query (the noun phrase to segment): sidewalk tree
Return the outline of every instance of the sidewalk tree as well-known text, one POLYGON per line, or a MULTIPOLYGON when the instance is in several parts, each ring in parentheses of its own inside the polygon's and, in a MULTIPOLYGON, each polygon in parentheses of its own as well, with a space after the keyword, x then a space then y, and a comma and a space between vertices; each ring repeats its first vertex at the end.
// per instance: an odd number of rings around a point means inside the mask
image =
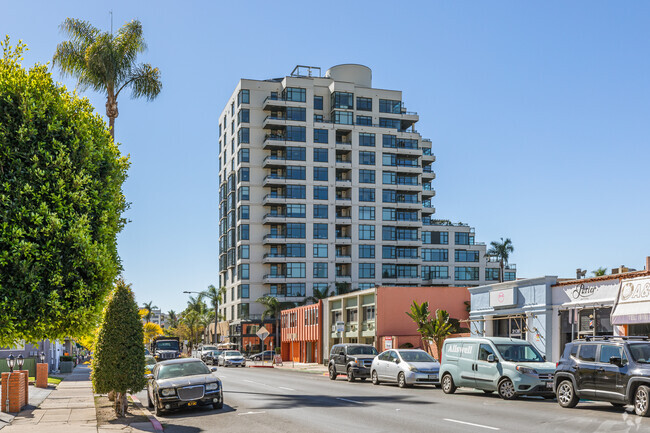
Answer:
POLYGON ((121 156, 102 119, 94 111, 87 99, 78 97, 55 83, 46 65, 36 65, 27 71, 20 63, 26 47, 20 41, 16 47, 10 47, 8 36, 2 44, 3 55, 0 59, 0 292, 0 346, 10 346, 17 341, 37 342, 44 339, 62 339, 68 336, 80 337, 91 331, 97 324, 104 302, 121 267, 117 249, 116 237, 126 223, 121 214, 128 207, 122 192, 122 185, 127 176, 128 158, 121 156))
POLYGON ((216 338, 217 321, 219 320, 219 315, 218 310, 219 306, 223 301, 223 297, 226 292, 226 288, 222 286, 219 290, 213 285, 209 285, 207 290, 201 292, 200 298, 204 298, 208 299, 211 306, 213 310, 214 325, 213 342, 215 344, 217 343, 216 338))
POLYGON ((509 238, 505 239, 501 238, 501 242, 493 241, 490 243, 490 247, 487 251, 485 255, 489 257, 493 257, 499 262, 500 266, 499 282, 504 282, 504 273, 505 267, 508 263, 510 255, 514 252, 514 248, 512 242, 509 238))
POLYGON ((430 343, 432 339, 431 329, 428 325, 430 321, 429 316, 430 316, 430 312, 428 308, 428 302, 424 302, 420 305, 414 300, 410 308, 410 312, 405 312, 416 324, 418 333, 420 334, 423 348, 429 353, 430 351, 430 343))
POLYGON ((115 392, 115 410, 118 417, 124 416, 128 403, 126 397, 127 392, 134 393, 143 389, 146 384, 144 377, 144 331, 138 312, 138 307, 130 287, 123 280, 119 279, 104 311, 104 318, 97 336, 92 364, 92 372, 91 377, 95 394, 115 392))
POLYGON ((264 310, 261 316, 262 322, 267 318, 271 318, 275 319, 275 326, 274 330, 275 336, 275 346, 276 348, 280 347, 280 323, 281 311, 295 307, 297 303, 291 302, 281 302, 275 297, 267 295, 260 298, 256 301, 264 307, 264 310))
POLYGON ((106 114, 109 119, 109 125, 112 138, 114 138, 114 128, 115 120, 118 116, 118 97, 122 90, 130 88, 133 99, 143 97, 149 100, 155 99, 161 91, 160 71, 147 63, 136 64, 137 55, 147 50, 140 21, 134 20, 125 24, 114 34, 102 31, 85 21, 67 17, 60 27, 71 39, 58 44, 52 63, 59 67, 64 75, 76 77, 81 90, 89 88, 106 94, 106 114))
POLYGON ((452 332, 454 326, 450 320, 449 313, 445 310, 437 309, 432 319, 427 326, 430 327, 429 333, 433 341, 436 345, 438 357, 438 361, 441 362, 442 346, 445 340, 452 332))

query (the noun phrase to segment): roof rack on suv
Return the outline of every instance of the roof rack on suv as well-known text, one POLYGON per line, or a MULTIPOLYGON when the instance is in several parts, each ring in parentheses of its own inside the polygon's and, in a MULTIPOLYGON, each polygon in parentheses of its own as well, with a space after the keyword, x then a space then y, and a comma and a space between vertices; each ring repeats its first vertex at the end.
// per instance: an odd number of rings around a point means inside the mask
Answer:
POLYGON ((650 337, 646 336, 619 336, 607 335, 603 335, 601 336, 584 336, 584 341, 603 340, 617 339, 626 340, 642 340, 646 341, 650 339, 650 337))

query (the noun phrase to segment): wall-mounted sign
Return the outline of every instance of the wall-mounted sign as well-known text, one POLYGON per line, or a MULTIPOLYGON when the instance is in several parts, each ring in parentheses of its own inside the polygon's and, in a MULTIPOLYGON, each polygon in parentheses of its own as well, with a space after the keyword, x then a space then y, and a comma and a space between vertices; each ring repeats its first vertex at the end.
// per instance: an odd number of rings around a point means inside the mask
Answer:
POLYGON ((505 289, 497 290, 490 291, 490 306, 494 308, 504 307, 508 307, 513 306, 517 304, 516 291, 513 287, 509 289, 505 289))
POLYGON ((337 321, 335 327, 336 325, 336 331, 337 333, 341 333, 344 332, 345 328, 345 322, 341 321, 337 321))
POLYGON ((611 316, 612 324, 617 325, 646 323, 650 322, 650 278, 645 277, 635 279, 622 281, 617 301, 611 316))
POLYGON ((393 338, 391 337, 384 337, 384 345, 386 350, 394 348, 393 347, 393 338))
POLYGON ((572 285, 553 287, 553 305, 573 304, 602 302, 608 302, 613 303, 617 297, 620 285, 620 279, 614 279, 597 282, 574 284, 572 285))

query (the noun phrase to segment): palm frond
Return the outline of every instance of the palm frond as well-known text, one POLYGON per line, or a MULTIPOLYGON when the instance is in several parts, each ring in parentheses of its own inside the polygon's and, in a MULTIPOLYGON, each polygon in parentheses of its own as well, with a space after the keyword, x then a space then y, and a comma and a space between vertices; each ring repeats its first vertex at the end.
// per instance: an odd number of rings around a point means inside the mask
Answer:
POLYGON ((162 83, 160 79, 160 72, 158 68, 154 68, 149 64, 141 64, 134 68, 131 72, 129 80, 132 88, 132 98, 144 97, 150 101, 156 98, 162 89, 162 83))

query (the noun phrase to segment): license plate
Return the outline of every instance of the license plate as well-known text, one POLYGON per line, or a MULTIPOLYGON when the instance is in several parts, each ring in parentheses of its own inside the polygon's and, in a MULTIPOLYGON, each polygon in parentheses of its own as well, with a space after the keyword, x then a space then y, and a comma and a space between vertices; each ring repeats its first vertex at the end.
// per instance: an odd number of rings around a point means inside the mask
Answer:
POLYGON ((195 401, 190 401, 189 403, 188 401, 188 406, 193 406, 197 405, 197 402, 195 401))
POLYGON ((548 389, 552 389, 553 387, 553 383, 551 382, 547 382, 546 384, 546 388, 548 389))
POLYGON ((438 375, 428 375, 428 379, 431 380, 438 380, 438 375))

